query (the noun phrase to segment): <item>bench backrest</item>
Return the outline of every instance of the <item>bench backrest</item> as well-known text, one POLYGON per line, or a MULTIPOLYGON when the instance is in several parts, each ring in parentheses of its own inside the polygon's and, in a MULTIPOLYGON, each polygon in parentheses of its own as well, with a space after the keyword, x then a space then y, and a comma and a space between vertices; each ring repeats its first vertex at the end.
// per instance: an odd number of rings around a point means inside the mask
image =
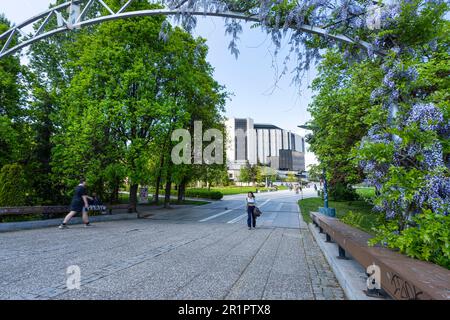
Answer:
MULTIPOLYGON (((69 206, 23 206, 21 207, 0 207, 0 216, 18 215, 37 214, 46 214, 69 213, 69 206)), ((128 209, 130 205, 128 204, 119 204, 115 205, 106 205, 107 210, 124 209, 128 209)))
POLYGON ((358 262, 365 268, 373 264, 377 265, 380 269, 381 273, 381 285, 384 290, 395 299, 422 299, 427 300, 431 299, 446 300, 450 299, 450 271, 435 264, 411 258, 387 248, 379 246, 369 247, 367 241, 372 237, 367 233, 340 222, 338 219, 325 216, 318 213, 311 213, 311 217, 323 230, 326 233, 358 262))

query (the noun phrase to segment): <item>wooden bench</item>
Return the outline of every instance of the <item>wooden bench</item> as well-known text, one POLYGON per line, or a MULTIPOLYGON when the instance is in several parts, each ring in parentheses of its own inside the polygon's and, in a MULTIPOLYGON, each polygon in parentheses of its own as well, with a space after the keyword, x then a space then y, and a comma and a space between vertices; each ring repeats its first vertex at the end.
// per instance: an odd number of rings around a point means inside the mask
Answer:
MULTIPOLYGON (((0 207, 0 216, 20 215, 35 214, 41 214, 46 215, 68 213, 69 211, 69 206, 24 206, 20 207, 0 207)), ((125 209, 130 210, 130 204, 117 204, 115 205, 105 205, 107 209, 109 214, 112 214, 112 210, 125 209)))
POLYGON ((380 269, 380 280, 381 288, 393 298, 401 300, 450 300, 450 271, 435 264, 411 258, 390 249, 384 247, 378 246, 369 247, 367 243, 371 236, 367 233, 340 222, 338 219, 329 217, 312 211, 310 214, 314 224, 319 228, 320 232, 326 234, 326 240, 330 242, 334 241, 338 246, 338 258, 346 259, 346 254, 348 254, 366 269, 369 265, 377 265, 380 269))
POLYGON ((113 205, 106 205, 108 212, 111 216, 113 210, 117 210, 119 209, 126 210, 130 213, 131 212, 131 208, 130 204, 117 204, 113 205))

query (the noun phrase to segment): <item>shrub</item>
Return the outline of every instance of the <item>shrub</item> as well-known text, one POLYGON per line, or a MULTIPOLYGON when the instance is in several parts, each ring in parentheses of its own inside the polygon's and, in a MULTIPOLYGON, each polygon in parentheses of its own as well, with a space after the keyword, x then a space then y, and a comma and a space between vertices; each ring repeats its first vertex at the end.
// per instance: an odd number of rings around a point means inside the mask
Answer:
POLYGON ((13 164, 9 165, 4 165, 0 172, 0 206, 22 206, 26 204, 26 197, 27 183, 25 178, 25 174, 22 166, 18 164, 13 164))
POLYGON ((355 227, 370 233, 373 234, 374 230, 377 226, 381 225, 384 219, 383 215, 373 212, 357 212, 349 211, 341 217, 339 219, 343 222, 347 224, 355 227))
POLYGON ((186 197, 203 198, 217 200, 219 200, 223 198, 223 194, 221 192, 217 191, 206 190, 198 189, 187 189, 185 195, 186 197))
POLYGON ((353 201, 358 199, 359 197, 355 190, 352 188, 345 185, 341 183, 338 183, 329 187, 329 198, 334 201, 353 201))
POLYGON ((390 248, 397 249, 408 256, 422 260, 429 261, 450 269, 450 216, 443 215, 434 213, 429 210, 425 210, 423 214, 419 214, 413 218, 414 225, 407 228, 399 232, 397 221, 391 221, 377 230, 378 234, 376 237, 370 240, 369 244, 373 245, 380 242, 390 248))

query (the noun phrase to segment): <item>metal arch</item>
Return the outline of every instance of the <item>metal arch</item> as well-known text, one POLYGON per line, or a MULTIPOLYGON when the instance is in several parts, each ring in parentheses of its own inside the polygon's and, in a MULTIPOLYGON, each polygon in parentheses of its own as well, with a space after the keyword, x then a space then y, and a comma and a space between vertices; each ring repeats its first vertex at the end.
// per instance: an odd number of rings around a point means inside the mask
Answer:
MULTIPOLYGON (((172 15, 187 14, 197 16, 207 16, 229 18, 255 22, 261 22, 256 16, 250 16, 240 13, 228 11, 222 12, 194 11, 178 7, 175 9, 162 9, 144 10, 128 12, 125 11, 134 0, 129 0, 115 13, 101 0, 72 0, 54 7, 26 20, 18 25, 14 26, 7 31, 0 35, 0 41, 6 39, 6 42, 0 50, 0 59, 5 56, 12 54, 29 45, 40 40, 47 38, 56 34, 70 30, 74 28, 79 28, 107 21, 128 18, 143 16, 147 16, 164 15, 168 16, 172 15), (84 7, 73 25, 69 26, 69 24, 62 16, 61 11, 70 8, 71 4, 78 5, 85 3, 84 7), (110 14, 87 20, 82 19, 95 1, 103 6, 110 14), (54 15, 60 16, 64 24, 52 30, 41 33, 48 22, 54 15), (21 29, 43 19, 44 20, 33 35, 26 35, 21 29), (21 42, 11 47, 9 47, 14 36, 18 31, 25 39, 21 42)), ((371 50, 378 55, 385 56, 384 52, 376 49, 369 43, 362 41, 356 41, 345 35, 337 35, 331 34, 322 28, 308 25, 297 26, 298 30, 328 38, 345 43, 354 44, 366 50, 371 50)))

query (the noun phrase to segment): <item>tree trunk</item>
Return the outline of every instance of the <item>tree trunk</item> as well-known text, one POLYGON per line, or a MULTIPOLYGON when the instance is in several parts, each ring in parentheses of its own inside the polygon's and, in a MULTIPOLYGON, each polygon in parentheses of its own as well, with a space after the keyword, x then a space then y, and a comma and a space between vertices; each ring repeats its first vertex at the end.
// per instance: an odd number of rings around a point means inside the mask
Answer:
POLYGON ((184 200, 185 194, 185 192, 186 182, 184 178, 179 185, 178 188, 178 202, 180 203, 184 200))
POLYGON ((170 206, 171 187, 172 183, 171 180, 171 176, 169 173, 166 182, 165 191, 164 208, 169 208, 170 206))
POLYGON ((182 202, 182 189, 181 185, 182 184, 178 185, 177 196, 177 202, 180 203, 182 202))
POLYGON ((118 185, 116 185, 114 193, 114 202, 117 203, 119 202, 119 196, 120 186, 118 185))
POLYGON ((116 184, 113 188, 112 192, 111 192, 109 201, 111 204, 118 203, 119 201, 119 186, 117 185, 116 184))
POLYGON ((161 182, 161 172, 160 172, 157 177, 156 182, 154 198, 154 201, 152 201, 156 204, 159 204, 159 194, 161 182))
POLYGON ((130 207, 131 212, 137 212, 137 198, 138 184, 132 184, 130 187, 129 201, 130 207))
POLYGON ((160 159, 160 166, 158 175, 156 181, 156 185, 154 197, 154 202, 155 204, 159 204, 159 193, 161 185, 162 174, 162 170, 164 163, 164 161, 165 159, 163 154, 160 159))

